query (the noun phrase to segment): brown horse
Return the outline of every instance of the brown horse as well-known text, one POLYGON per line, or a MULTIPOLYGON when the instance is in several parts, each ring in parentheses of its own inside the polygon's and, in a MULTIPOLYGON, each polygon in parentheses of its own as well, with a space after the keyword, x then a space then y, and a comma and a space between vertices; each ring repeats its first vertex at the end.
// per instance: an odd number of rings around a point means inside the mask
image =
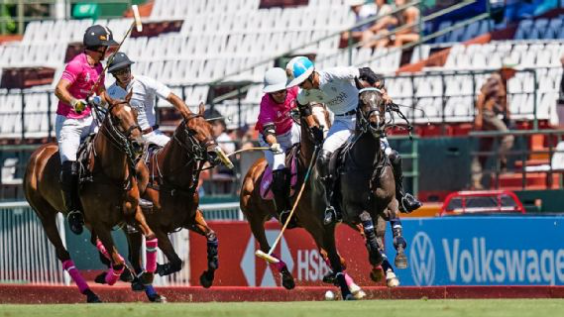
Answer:
MULTIPOLYGON (((145 213, 148 222, 158 238, 160 248, 170 262, 163 265, 158 265, 157 271, 158 275, 168 275, 179 271, 182 267, 182 261, 175 251, 167 235, 182 228, 190 229, 206 237, 207 241, 207 248, 208 270, 203 273, 200 278, 201 285, 208 288, 213 284, 214 273, 218 268, 218 242, 215 232, 206 225, 202 212, 197 209, 199 204, 199 196, 196 190, 200 173, 206 163, 216 164, 218 157, 228 161, 216 142, 213 136, 212 126, 203 117, 204 107, 202 103, 197 114, 192 113, 188 114, 174 132, 172 139, 165 147, 154 152, 150 159, 148 169, 143 165, 138 165, 138 173, 142 189, 146 187, 143 197, 153 202, 154 206, 152 211, 145 213)), ((137 272, 139 268, 140 235, 130 234, 130 259, 138 259, 130 261, 137 272)))
MULTIPOLYGON (((359 226, 363 232, 367 242, 370 263, 375 267, 379 266, 386 260, 381 243, 378 238, 375 223, 379 216, 385 215, 386 210, 393 215, 398 215, 398 204, 395 198, 395 184, 393 172, 386 156, 380 146, 380 138, 384 133, 387 126, 385 120, 386 107, 385 100, 379 90, 375 88, 365 88, 360 91, 355 135, 353 139, 342 148, 336 151, 332 159, 342 161, 339 171, 335 200, 343 215, 343 222, 351 226, 359 226)), ((351 299, 351 294, 340 265, 340 259, 336 251, 334 234, 329 232, 325 237, 326 249, 344 299, 351 299)), ((317 190, 321 189, 320 179, 314 173, 314 185, 317 190)), ((319 209, 323 211, 324 203, 323 199, 319 199, 315 202, 319 209)))
MULTIPOLYGON (((266 253, 271 249, 266 237, 264 223, 274 217, 278 217, 273 200, 264 200, 261 196, 260 190, 261 184, 267 165, 266 159, 261 158, 252 165, 243 180, 240 199, 241 209, 248 220, 253 234, 263 252, 266 253)), ((313 198, 311 188, 311 177, 304 187, 303 194, 294 214, 297 220, 298 226, 303 228, 310 233, 319 249, 322 256, 327 260, 323 239, 326 230, 333 230, 333 227, 323 226, 322 215, 317 214, 312 205, 313 198)), ((302 186, 306 172, 314 155, 314 142, 306 123, 302 119, 301 124, 301 139, 298 152, 298 178, 297 185, 302 186)), ((283 260, 277 254, 270 254, 280 262, 275 265, 282 277, 282 285, 287 289, 293 289, 295 285, 294 279, 283 260)), ((323 126, 327 132, 331 124, 329 113, 322 104, 313 104, 312 109, 315 120, 319 126, 323 126)), ((359 297, 364 296, 359 287, 347 276, 348 283, 359 297)), ((297 197, 292 197, 292 205, 297 197)), ((287 161, 291 159, 289 154, 287 161)))
MULTIPOLYGON (((138 184, 133 172, 135 164, 142 152, 143 146, 140 127, 137 123, 137 112, 129 106, 131 91, 124 101, 116 101, 106 97, 109 104, 106 115, 99 132, 92 140, 91 146, 87 147, 87 157, 84 168, 87 175, 81 172, 81 183, 79 187, 79 195, 87 226, 97 240, 97 248, 107 256, 111 263, 112 267, 106 277, 106 282, 111 285, 115 283, 125 268, 125 263, 115 247, 111 234, 112 228, 120 223, 136 221, 147 239, 147 268, 141 279, 146 284, 151 284, 156 266, 156 240, 154 234, 148 226, 138 205, 139 195, 138 184), (88 180, 82 181, 86 175, 88 180)), ((34 209, 41 221, 48 237, 55 247, 57 256, 70 275, 82 294, 87 295, 87 302, 100 302, 99 298, 89 287, 75 266, 58 233, 56 223, 56 214, 65 210, 59 182, 60 164, 58 146, 54 144, 45 144, 33 153, 28 164, 24 181, 25 194, 30 206, 34 209)))

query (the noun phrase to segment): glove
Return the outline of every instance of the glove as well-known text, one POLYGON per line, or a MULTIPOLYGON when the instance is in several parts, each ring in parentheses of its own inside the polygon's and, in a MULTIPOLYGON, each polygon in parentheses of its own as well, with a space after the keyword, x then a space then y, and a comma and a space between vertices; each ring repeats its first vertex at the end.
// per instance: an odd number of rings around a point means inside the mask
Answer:
POLYGON ((71 101, 71 105, 73 108, 75 112, 80 113, 86 109, 87 103, 84 99, 72 99, 71 101))
POLYGON ((93 95, 88 98, 88 103, 97 106, 101 106, 102 102, 102 100, 101 96, 93 95))
POLYGON ((323 143, 324 137, 323 131, 320 127, 316 126, 312 126, 314 127, 311 127, 311 131, 314 141, 316 145, 319 145, 323 143))
POLYGON ((282 149, 280 144, 279 143, 275 143, 270 146, 270 150, 275 154, 282 154, 284 153, 282 149))

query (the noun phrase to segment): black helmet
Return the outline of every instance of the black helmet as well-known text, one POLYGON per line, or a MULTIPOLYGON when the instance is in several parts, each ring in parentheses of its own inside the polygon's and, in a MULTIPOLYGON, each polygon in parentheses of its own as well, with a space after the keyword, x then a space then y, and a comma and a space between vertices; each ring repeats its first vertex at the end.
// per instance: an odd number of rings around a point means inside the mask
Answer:
POLYGON ((130 60, 126 54, 122 52, 118 52, 114 57, 110 64, 109 65, 108 71, 111 73, 129 66, 134 63, 130 60))
POLYGON ((113 35, 111 31, 106 27, 99 25, 94 25, 87 28, 84 35, 83 39, 83 43, 85 47, 89 48, 101 46, 105 46, 118 45, 118 43, 113 39, 113 35))

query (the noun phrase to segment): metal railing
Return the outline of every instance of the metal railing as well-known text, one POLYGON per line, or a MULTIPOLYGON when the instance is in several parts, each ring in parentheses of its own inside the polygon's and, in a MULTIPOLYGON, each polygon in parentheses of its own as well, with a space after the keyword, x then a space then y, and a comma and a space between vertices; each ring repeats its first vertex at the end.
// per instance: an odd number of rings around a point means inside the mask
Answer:
MULTIPOLYGON (((564 159, 554 162, 553 159, 555 155, 564 156, 564 150, 557 149, 557 144, 564 141, 564 130, 516 130, 507 132, 495 131, 484 131, 472 132, 468 135, 475 140, 474 144, 478 147, 480 142, 487 141, 492 142, 491 149, 485 151, 475 150, 471 154, 473 161, 484 156, 487 160, 485 165, 481 167, 481 171, 477 173, 470 168, 471 173, 471 177, 478 173, 485 177, 490 176, 486 180, 486 185, 489 181, 489 189, 498 189, 502 187, 501 178, 505 175, 520 175, 520 188, 524 190, 529 189, 528 176, 533 175, 538 178, 545 178, 544 183, 534 186, 551 189, 560 189, 564 188, 563 178, 564 170, 564 159), (513 148, 506 153, 507 159, 507 166, 500 165, 499 151, 498 149, 502 139, 507 136, 514 136, 513 148), (546 145, 546 149, 529 149, 529 145, 534 143, 531 138, 537 137, 542 136, 543 145, 546 145), (527 163, 531 158, 539 160, 543 163, 540 167, 533 168, 527 163), (559 180, 555 185, 554 178, 555 174, 560 176, 559 180), (516 168, 520 165, 520 169, 516 168)), ((538 160, 535 164, 539 164, 538 160)))

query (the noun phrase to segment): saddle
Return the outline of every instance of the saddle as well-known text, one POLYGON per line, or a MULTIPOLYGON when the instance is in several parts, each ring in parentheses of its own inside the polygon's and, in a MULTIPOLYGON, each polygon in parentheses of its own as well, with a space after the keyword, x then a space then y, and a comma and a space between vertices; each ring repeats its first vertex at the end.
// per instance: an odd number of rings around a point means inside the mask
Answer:
MULTIPOLYGON (((299 148, 299 144, 295 144, 295 145, 291 147, 286 158, 285 164, 287 169, 291 172, 290 182, 290 197, 294 196, 297 190, 298 174, 298 164, 299 148)), ((267 165, 262 178, 260 185, 260 194, 262 199, 267 200, 273 200, 274 196, 271 190, 273 179, 272 171, 271 167, 267 165)))

